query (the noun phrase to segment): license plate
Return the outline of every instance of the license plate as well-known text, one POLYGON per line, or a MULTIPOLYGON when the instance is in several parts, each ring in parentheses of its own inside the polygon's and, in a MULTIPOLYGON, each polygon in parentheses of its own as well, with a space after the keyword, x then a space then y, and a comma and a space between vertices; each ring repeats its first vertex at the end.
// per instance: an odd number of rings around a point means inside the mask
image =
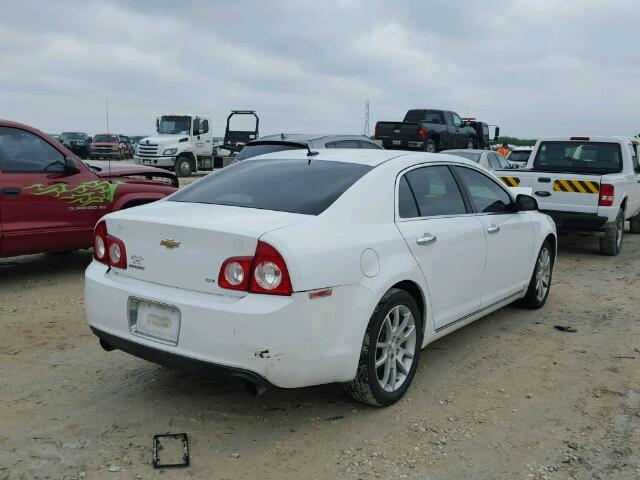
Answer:
POLYGON ((129 302, 129 320, 132 333, 152 340, 171 345, 177 345, 180 330, 181 316, 179 309, 173 306, 131 298, 129 302))
POLYGON ((401 145, 401 140, 394 140, 392 141, 393 145, 401 145))

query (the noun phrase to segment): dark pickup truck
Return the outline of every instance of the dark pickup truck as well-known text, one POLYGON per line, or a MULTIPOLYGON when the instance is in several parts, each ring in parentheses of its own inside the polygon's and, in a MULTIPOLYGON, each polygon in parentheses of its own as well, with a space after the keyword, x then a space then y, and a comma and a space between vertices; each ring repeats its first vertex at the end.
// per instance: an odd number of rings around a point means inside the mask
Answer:
MULTIPOLYGON (((383 121, 377 122, 375 129, 375 139, 382 141, 382 145, 386 149, 417 150, 433 152, 449 149, 489 149, 489 126, 482 122, 475 121, 471 122, 465 121, 455 112, 443 110, 425 109, 412 109, 407 112, 402 122, 393 122, 383 121)), ((496 126, 496 137, 499 130, 496 126)))

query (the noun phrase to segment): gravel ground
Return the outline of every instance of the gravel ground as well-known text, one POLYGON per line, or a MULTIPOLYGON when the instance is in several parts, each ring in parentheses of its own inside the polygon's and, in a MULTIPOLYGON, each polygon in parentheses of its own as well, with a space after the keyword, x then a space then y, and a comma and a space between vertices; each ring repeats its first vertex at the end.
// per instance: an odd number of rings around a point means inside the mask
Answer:
POLYGON ((85 324, 83 308, 83 271, 90 259, 90 252, 32 256, 0 260, 0 479, 148 479, 371 479, 375 478, 450 479, 640 479, 640 327, 637 297, 640 273, 640 236, 627 235, 620 257, 598 256, 593 238, 569 237, 561 239, 560 256, 549 301, 540 312, 507 307, 426 347, 412 388, 402 402, 384 410, 353 403, 337 385, 269 392, 256 398, 245 395, 242 385, 217 382, 157 366, 119 352, 103 352, 85 324), (156 471, 151 468, 151 435, 166 432, 188 432, 193 462, 188 469, 156 471), (559 332, 552 327, 558 324, 576 327, 576 333, 559 332))

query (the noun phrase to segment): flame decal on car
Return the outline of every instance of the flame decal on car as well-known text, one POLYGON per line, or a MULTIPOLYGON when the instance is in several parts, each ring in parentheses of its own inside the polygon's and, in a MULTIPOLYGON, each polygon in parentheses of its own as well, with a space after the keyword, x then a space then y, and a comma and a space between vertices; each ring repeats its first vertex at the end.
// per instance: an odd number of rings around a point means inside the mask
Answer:
POLYGON ((50 185, 36 184, 26 187, 25 190, 31 190, 31 195, 42 196, 50 196, 70 204, 76 204, 80 206, 100 205, 108 202, 112 204, 116 190, 121 182, 112 182, 97 180, 92 181, 83 182, 74 188, 70 189, 68 185, 64 183, 58 183, 50 185))

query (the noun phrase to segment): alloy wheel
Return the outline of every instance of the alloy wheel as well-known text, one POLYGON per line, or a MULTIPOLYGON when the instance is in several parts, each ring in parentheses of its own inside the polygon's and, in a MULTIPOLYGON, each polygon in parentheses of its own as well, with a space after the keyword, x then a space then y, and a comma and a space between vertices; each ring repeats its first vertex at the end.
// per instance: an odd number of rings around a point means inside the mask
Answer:
POLYGON ((385 392, 395 392, 401 387, 407 378, 413 364, 417 338, 416 323, 410 309, 403 305, 396 305, 389 311, 381 325, 376 344, 375 367, 378 382, 385 392))
POLYGON ((537 262, 536 285, 536 297, 538 301, 542 301, 545 297, 549 289, 551 273, 551 255, 548 248, 544 247, 541 251, 537 262))

